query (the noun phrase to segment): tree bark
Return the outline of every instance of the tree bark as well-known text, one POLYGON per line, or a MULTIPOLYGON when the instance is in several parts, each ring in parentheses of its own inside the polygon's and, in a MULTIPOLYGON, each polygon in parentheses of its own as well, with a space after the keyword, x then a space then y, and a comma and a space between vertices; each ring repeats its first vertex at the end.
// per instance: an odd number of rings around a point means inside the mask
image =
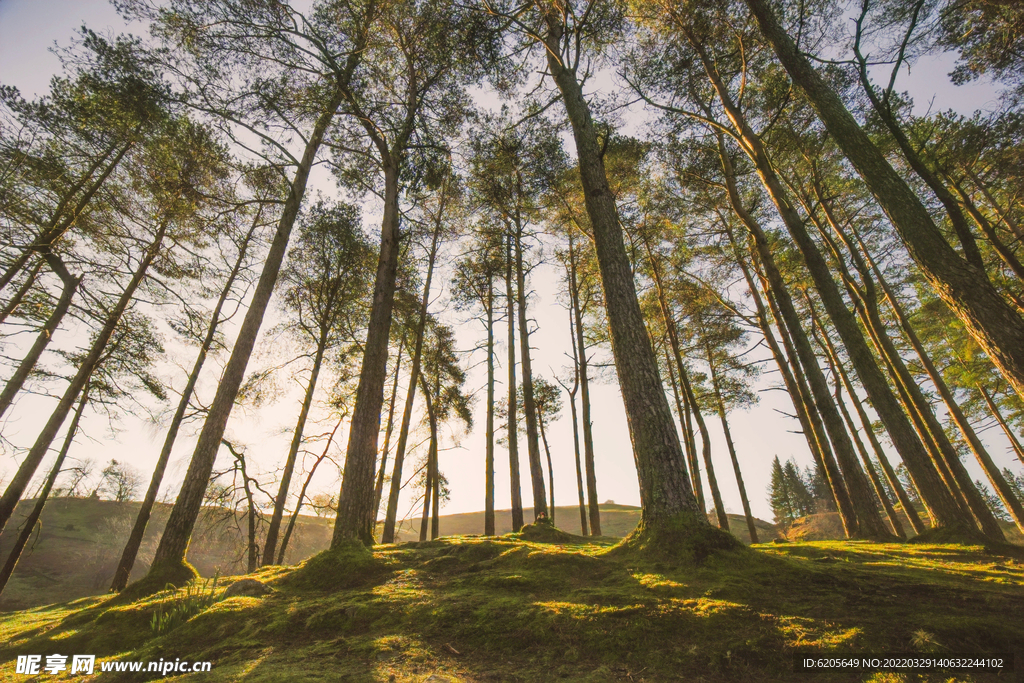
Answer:
POLYGON ((13 404, 14 400, 31 373, 61 322, 69 309, 73 297, 77 290, 82 278, 70 274, 59 257, 53 254, 46 254, 47 259, 62 282, 62 290, 61 295, 46 322, 40 330, 35 341, 5 386, 0 398, 0 417, 13 404))
POLYGON ((887 536, 888 532, 877 512, 870 504, 870 493, 838 411, 829 392, 826 381, 800 320, 790 294, 760 225, 743 205, 739 193, 731 160, 725 148, 724 139, 719 135, 719 151, 725 177, 727 191, 733 211, 748 230, 766 278, 777 321, 784 325, 795 353, 790 356, 792 362, 798 359, 810 391, 809 405, 813 405, 831 442, 831 447, 826 450, 824 434, 819 435, 819 446, 822 450, 824 471, 832 487, 845 531, 849 537, 864 537, 887 536), (835 455, 835 461, 829 458, 828 454, 835 455))
POLYGON ((83 389, 62 447, 38 495, 35 503, 30 513, 26 519, 16 541, 9 554, 6 562, 0 573, 0 593, 1 595, 11 577, 39 519, 77 432, 80 420, 88 401, 89 387, 87 384, 83 389))
POLYGON ((396 360, 395 373, 390 395, 384 442, 381 451, 380 464, 378 470, 374 493, 374 505, 375 515, 379 513, 386 470, 387 459, 390 448, 390 442, 393 431, 395 410, 397 403, 397 395, 404 345, 404 335, 400 341, 396 360))
POLYGON ((259 213, 240 248, 236 261, 215 305, 207 330, 171 421, 148 488, 114 574, 110 590, 116 592, 123 590, 127 585, 155 503, 177 435, 191 400, 203 366, 216 336, 217 329, 221 321, 220 316, 243 264, 246 251, 260 219, 259 213))
POLYGON ((329 331, 328 327, 321 327, 320 333, 308 382, 289 448, 284 468, 280 476, 279 490, 275 499, 271 518, 267 531, 261 565, 266 566, 274 563, 277 550, 277 541, 292 478, 299 450, 301 446, 303 433, 313 399, 328 340, 329 331))
POLYGON ((665 352, 669 378, 681 423, 686 453, 686 457, 689 464, 689 474, 700 509, 707 511, 696 452, 696 446, 689 414, 688 400, 684 400, 675 372, 672 359, 667 348, 665 352))
POLYGON ((512 239, 510 235, 506 241, 506 291, 508 330, 507 346, 508 358, 507 433, 510 466, 512 531, 517 533, 524 524, 524 516, 522 504, 518 446, 517 402, 516 398, 515 321, 515 304, 513 278, 512 239))
MULTIPOLYGON (((912 417, 915 411, 923 423, 922 427, 933 442, 952 479, 950 489, 956 488, 962 493, 967 507, 985 534, 1000 542, 1005 541, 1001 527, 964 467, 948 436, 932 410, 929 403, 892 342, 880 317, 877 294, 872 276, 858 246, 853 241, 835 217, 820 185, 816 181, 815 191, 830 226, 846 246, 863 283, 862 288, 857 288, 843 265, 844 277, 848 279, 851 296, 860 301, 859 308, 865 323, 881 355, 887 359, 898 387, 906 394, 905 402, 912 417)), ((938 390, 938 384, 945 385, 937 371, 932 379, 938 390)), ((823 231, 823 235, 838 255, 838 247, 823 231)), ((992 464, 996 476, 1001 478, 1001 473, 992 464)), ((924 353, 926 367, 932 364, 924 353)), ((924 350, 916 345, 919 357, 924 350)), ((981 457, 977 457, 988 474, 981 457)), ((960 410, 953 400, 954 411, 960 410)), ((946 396, 951 397, 946 387, 946 396)))
POLYGON ((200 511, 209 479, 231 412, 268 305, 270 301, 287 248, 289 237, 304 196, 309 174, 327 129, 341 100, 341 92, 339 88, 325 110, 317 119, 298 166, 261 274, 198 440, 183 484, 170 515, 149 573, 184 565, 189 541, 200 511))
POLYGON ((582 429, 590 530, 594 536, 601 536, 601 523, 597 487, 589 386, 588 364, 583 321, 583 306, 580 300, 580 286, 578 276, 578 252, 575 248, 572 232, 569 237, 570 257, 570 278, 571 300, 575 325, 576 344, 578 351, 578 369, 579 369, 582 429))
POLYGON ((105 348, 153 260, 157 254, 167 230, 168 224, 165 220, 159 227, 153 240, 147 249, 114 307, 108 314, 103 326, 93 341, 92 347, 46 423, 0 499, 0 533, 4 528, 37 468, 47 453, 52 442, 93 371, 100 361, 105 348))
POLYGON ((286 550, 292 533, 296 523, 309 485, 318 466, 327 456, 330 447, 333 442, 335 434, 340 427, 344 418, 342 417, 338 422, 332 431, 323 452, 314 463, 309 472, 300 490, 296 506, 291 516, 283 536, 276 563, 279 565, 283 564, 286 550))
POLYGON ((422 351, 429 312, 430 295, 434 268, 441 232, 441 226, 439 222, 435 227, 428 259, 427 269, 421 301, 420 316, 416 330, 408 389, 395 454, 388 505, 381 541, 383 543, 394 543, 398 506, 401 493, 401 481, 417 389, 421 374, 422 351))
POLYGON ((708 429, 685 368, 680 365, 679 370, 679 376, 684 395, 696 422, 702 439, 702 452, 708 483, 718 522, 719 528, 726 531, 730 529, 728 517, 722 500, 712 460, 712 456, 710 437, 708 429))
MULTIPOLYGON (((437 421, 430 389, 424 378, 422 382, 424 399, 427 411, 430 433, 428 452, 427 473, 425 479, 424 502, 419 541, 427 541, 428 526, 431 510, 431 500, 433 496, 436 516, 436 507, 440 505, 436 495, 436 481, 438 477, 437 460, 437 438, 438 434, 437 421)), ((432 538, 436 538, 436 529, 432 534, 432 538)))
MULTIPOLYGON (((845 107, 840 99, 786 33, 767 0, 745 0, 764 35, 770 43, 795 84, 804 91, 831 136, 857 170, 899 234, 911 255, 920 266, 927 280, 962 322, 1019 394, 1024 397, 1024 331, 1024 321, 1014 308, 997 292, 982 272, 961 258, 945 240, 921 201, 891 166, 845 107)), ((947 523, 947 512, 936 510, 941 523, 947 523)))
MULTIPOLYGON (((549 72, 561 95, 573 132, 587 211, 591 221, 609 323, 612 349, 624 403, 638 474, 642 507, 641 521, 631 538, 638 541, 662 531, 677 530, 686 538, 709 531, 706 518, 698 508, 686 471, 684 458, 638 300, 630 261, 626 249, 614 197, 609 187, 597 131, 575 69, 560 58, 565 28, 557 11, 545 11, 546 34, 544 39, 549 72)), ((723 545, 727 539, 718 537, 723 545)))
POLYGON ((538 415, 538 425, 540 429, 540 434, 544 448, 548 467, 549 489, 549 493, 550 499, 549 503, 550 511, 550 521, 553 526, 555 523, 555 503, 554 496, 553 465, 549 445, 545 435, 543 415, 538 415))
POLYGON ((856 427, 842 398, 841 387, 845 383, 852 402, 857 402, 858 398, 853 392, 837 352, 818 321, 815 325, 819 344, 824 350, 827 363, 834 378, 836 404, 840 411, 870 479, 877 498, 881 503, 895 535, 902 539, 906 539, 906 535, 898 516, 889 499, 859 435, 856 427))
POLYGON ((485 464, 485 524, 484 535, 489 536, 495 535, 495 474, 494 470, 495 450, 495 429, 494 425, 495 411, 495 374, 494 351, 494 306, 493 273, 488 270, 487 281, 487 297, 485 305, 487 320, 487 342, 486 346, 487 360, 487 396, 485 437, 486 441, 485 464))
POLYGON ((570 309, 570 335, 572 342, 574 377, 574 382, 571 390, 561 384, 569 397, 570 412, 572 421, 574 450, 578 492, 578 498, 581 526, 581 536, 588 536, 587 515, 583 477, 581 462, 580 440, 577 409, 575 401, 580 384, 580 374, 579 355, 574 334, 574 311, 570 309))
MULTIPOLYGON (((741 250, 731 230, 725 225, 728 236, 733 247, 736 259, 744 275, 750 295, 754 301, 758 324, 770 349, 782 376, 809 449, 818 468, 822 472, 834 502, 836 511, 839 509, 837 494, 824 463, 824 458, 818 439, 823 439, 830 459, 833 457, 818 415, 814 413, 815 424, 809 414, 813 409, 805 383, 802 379, 798 382, 791 368, 791 361, 782 351, 772 331, 765 305, 741 250)), ((799 370, 794 353, 793 364, 799 370)))
MULTIPOLYGON (((368 546, 374 543, 375 512, 373 508, 374 481, 384 384, 386 379, 388 348, 400 244, 399 167, 395 160, 387 159, 384 166, 385 190, 380 255, 376 274, 373 299, 354 411, 352 418, 338 510, 331 547, 335 549, 350 541, 359 541, 368 546)), ((400 476, 392 474, 392 492, 396 481, 400 482, 400 476)), ((389 498, 389 511, 393 502, 389 498)))
MULTIPOLYGON (((865 387, 874 406, 912 473, 916 469, 926 482, 930 468, 928 457, 901 410, 863 337, 855 319, 846 306, 824 259, 809 235, 800 216, 791 204, 759 137, 751 129, 701 46, 696 46, 697 51, 730 121, 739 137, 743 149, 753 163, 762 182, 783 221, 802 254, 809 273, 865 387)), ((815 394, 838 461, 846 481, 847 489, 856 511, 858 536, 869 538, 885 538, 891 536, 872 501, 873 496, 867 479, 858 462, 854 449, 833 401, 809 343, 800 358, 814 386, 821 381, 815 394), (810 372, 811 362, 818 372, 810 372)), ((954 525, 961 523, 955 503, 939 489, 929 494, 935 499, 932 506, 942 508, 941 517, 944 524, 954 525)), ((721 136, 719 142, 723 164, 730 164, 721 136)))
MULTIPOLYGON (((691 484, 700 509, 706 511, 705 503, 696 455, 696 446, 689 417, 692 410, 696 416, 702 437, 703 456, 708 468, 709 484, 716 502, 716 509, 720 508, 717 487, 715 480, 710 458, 710 443, 707 430, 695 400, 691 403, 692 391, 687 388, 683 393, 683 405, 680 409, 680 420, 684 427, 683 439, 690 468, 691 484)), ((678 329, 668 302, 658 262, 645 235, 642 240, 650 262, 663 320, 681 384, 685 387, 690 386, 678 336, 678 329)), ((728 529, 728 520, 723 510, 718 510, 720 528, 728 529), (724 519, 725 525, 721 526, 724 519)))
POLYGON ((526 425, 528 457, 530 468, 535 520, 547 513, 543 466, 541 460, 538 427, 538 413, 534 396, 531 351, 529 341, 529 330, 527 312, 527 298, 523 257, 522 230, 520 222, 516 219, 514 234, 518 316, 520 321, 519 330, 520 353, 522 369, 523 400, 526 425))
POLYGON ((978 387, 982 394, 990 411, 1005 434, 1010 442, 1013 449, 1018 458, 1024 464, 1024 448, 1003 417, 999 409, 986 389, 979 384, 978 387))
POLYGON ((759 543, 757 532, 743 480, 739 463, 728 422, 726 410, 710 345, 705 347, 708 360, 713 390, 717 408, 733 467, 747 525, 751 544, 759 543))

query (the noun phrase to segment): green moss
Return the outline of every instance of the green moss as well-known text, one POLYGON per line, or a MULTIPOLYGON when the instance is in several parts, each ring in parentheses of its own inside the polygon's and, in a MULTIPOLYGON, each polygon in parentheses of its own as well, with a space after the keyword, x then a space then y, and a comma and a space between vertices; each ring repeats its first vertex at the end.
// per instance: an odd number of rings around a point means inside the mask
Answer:
POLYGON ((150 568, 145 577, 128 585, 115 599, 114 604, 120 604, 129 603, 165 590, 169 587, 178 588, 200 578, 198 571, 186 561, 173 561, 169 562, 154 563, 150 568))
POLYGON ((287 585, 299 588, 318 590, 335 590, 365 585, 381 578, 386 571, 385 566, 375 558, 373 553, 360 542, 351 542, 334 549, 321 552, 305 561, 293 572, 283 577, 280 581, 287 585))
POLYGON ((678 515, 667 519, 648 520, 643 518, 632 533, 608 551, 610 555, 626 557, 632 556, 681 563, 691 566, 701 565, 710 557, 718 553, 740 554, 746 552, 743 544, 730 534, 712 526, 696 515, 678 515))
POLYGON ((510 537, 538 543, 573 544, 588 543, 588 538, 571 534, 557 528, 545 517, 532 524, 527 524, 517 533, 507 535, 510 537))
MULTIPOLYGON (((409 682, 431 680, 524 681, 701 680, 711 683, 793 680, 793 652, 1024 652, 1024 564, 973 545, 880 544, 860 541, 768 544, 746 552, 721 546, 712 534, 698 562, 694 550, 662 552, 658 545, 674 535, 647 536, 649 547, 607 549, 601 545, 535 542, 517 538, 444 538, 425 546, 347 547, 315 557, 296 568, 276 567, 258 576, 275 584, 275 593, 262 599, 236 597, 218 603, 165 636, 153 638, 148 629, 148 616, 174 599, 175 592, 159 593, 127 605, 95 600, 0 616, 0 662, 13 662, 16 654, 79 651, 137 661, 179 656, 215 662, 204 683, 355 680, 409 682)), ((807 678, 818 682, 867 679, 860 675, 807 678)), ((0 669, 0 680, 17 680, 12 666, 0 669)), ((105 673, 98 681, 130 680, 105 673)), ((959 681, 998 680, 979 676, 959 681)))

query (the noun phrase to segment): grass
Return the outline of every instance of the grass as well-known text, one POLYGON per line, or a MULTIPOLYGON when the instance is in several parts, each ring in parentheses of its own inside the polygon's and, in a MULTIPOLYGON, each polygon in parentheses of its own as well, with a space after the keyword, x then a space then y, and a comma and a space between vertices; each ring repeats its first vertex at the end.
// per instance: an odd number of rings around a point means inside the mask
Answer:
MULTIPOLYGON (((698 566, 621 550, 608 553, 614 539, 591 541, 558 534, 554 544, 529 533, 491 538, 465 536, 367 549, 356 547, 319 554, 297 567, 271 567, 251 575, 277 589, 264 598, 238 597, 221 600, 166 635, 156 637, 148 627, 153 614, 178 600, 182 591, 166 591, 127 605, 99 597, 0 615, 0 680, 31 680, 13 673, 16 654, 87 653, 128 660, 184 659, 213 661, 213 672, 161 680, 242 681, 572 681, 918 681, 1007 681, 994 675, 911 677, 849 673, 795 674, 791 655, 798 652, 1014 653, 1024 666, 1024 564, 1020 558, 992 554, 980 546, 841 542, 780 543, 712 553, 698 566)), ((127 674, 101 674, 97 681, 147 680, 127 674)))

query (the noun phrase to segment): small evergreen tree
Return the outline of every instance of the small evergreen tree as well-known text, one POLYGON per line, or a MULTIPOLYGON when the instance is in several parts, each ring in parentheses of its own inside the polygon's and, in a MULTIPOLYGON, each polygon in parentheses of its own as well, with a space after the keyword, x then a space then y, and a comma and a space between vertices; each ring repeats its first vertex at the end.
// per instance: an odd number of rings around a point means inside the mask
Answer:
POLYGON ((796 516, 789 487, 789 481, 777 455, 773 461, 772 466, 771 479, 768 491, 770 504, 773 512, 775 523, 786 526, 792 523, 796 516))

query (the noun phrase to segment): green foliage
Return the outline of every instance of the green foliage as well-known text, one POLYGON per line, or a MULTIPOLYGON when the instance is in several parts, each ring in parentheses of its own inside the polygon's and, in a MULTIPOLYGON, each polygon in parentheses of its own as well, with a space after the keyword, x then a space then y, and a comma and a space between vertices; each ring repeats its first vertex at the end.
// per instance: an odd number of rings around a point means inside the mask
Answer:
MULTIPOLYGON (((161 636, 182 625, 190 619, 208 608, 218 600, 217 587, 219 572, 211 579, 204 580, 201 584, 195 580, 188 583, 183 589, 176 592, 173 601, 161 604, 152 617, 150 625, 152 631, 156 636, 161 636)), ((168 589, 173 589, 172 585, 168 584, 168 589)))
POLYGON ((776 523, 785 526, 790 525, 796 518, 815 513, 815 496, 808 485, 801 476, 793 460, 788 460, 784 466, 776 455, 772 465, 771 480, 768 488, 769 500, 776 523))

